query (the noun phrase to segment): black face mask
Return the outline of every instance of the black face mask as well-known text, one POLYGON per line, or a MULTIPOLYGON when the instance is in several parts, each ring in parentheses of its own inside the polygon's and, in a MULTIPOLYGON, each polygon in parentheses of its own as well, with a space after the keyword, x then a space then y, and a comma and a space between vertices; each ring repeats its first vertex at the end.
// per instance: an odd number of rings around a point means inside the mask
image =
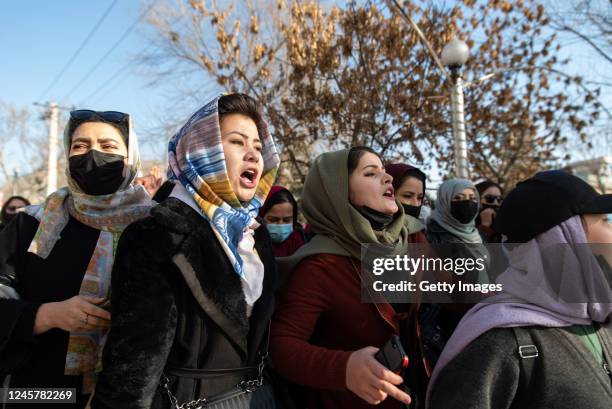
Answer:
POLYGON ((404 211, 405 214, 409 215, 418 219, 420 214, 421 208, 423 206, 414 206, 410 205, 402 204, 404 211))
POLYGON ((2 219, 5 224, 8 224, 16 215, 16 213, 5 213, 2 219))
POLYGON ((370 222, 372 229, 378 231, 383 230, 390 225, 393 220, 393 215, 390 215, 377 211, 366 206, 360 207, 353 206, 356 210, 370 222))
POLYGON ((458 221, 463 224, 466 224, 473 220, 476 215, 478 211, 478 203, 471 200, 463 200, 459 201, 451 201, 451 215, 458 221))
POLYGON ((72 178, 87 195, 106 195, 116 192, 123 181, 124 156, 120 155, 100 152, 92 149, 88 153, 80 155, 73 156, 69 158, 69 168, 72 178))

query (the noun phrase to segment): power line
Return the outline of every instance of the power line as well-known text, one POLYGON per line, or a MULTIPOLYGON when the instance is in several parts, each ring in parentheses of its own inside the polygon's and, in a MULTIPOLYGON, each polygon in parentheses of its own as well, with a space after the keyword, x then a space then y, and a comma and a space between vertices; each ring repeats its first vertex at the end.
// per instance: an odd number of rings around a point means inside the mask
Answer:
POLYGON ((107 9, 92 29, 84 40, 59 73, 49 85, 37 100, 42 100, 46 95, 57 83, 72 64, 93 36, 109 14, 116 4, 118 0, 114 0, 107 9))
POLYGON ((99 87, 80 102, 78 106, 84 106, 87 101, 91 100, 95 96, 100 93, 103 89, 107 87, 114 81, 123 73, 128 71, 129 67, 134 63, 132 62, 129 63, 122 66, 110 76, 108 77, 106 81, 103 81, 99 87))
MULTIPOLYGON (((140 60, 145 54, 151 46, 151 44, 145 48, 130 61, 123 65, 104 81, 102 82, 100 86, 91 93, 79 103, 79 106, 83 106, 90 100, 95 96, 99 94, 103 89, 111 85, 121 74, 125 72, 130 72, 134 70, 129 67, 135 65, 140 64, 140 60)), ((99 98, 95 101, 97 102, 101 99, 99 98)), ((104 96, 107 94, 105 92, 104 96)))
POLYGON ((102 101, 103 99, 113 91, 118 88, 120 84, 126 80, 132 74, 133 68, 131 69, 126 71, 121 77, 117 77, 118 79, 113 86, 109 88, 100 96, 96 99, 92 105, 95 105, 102 101))
POLYGON ((64 97, 63 100, 68 99, 80 85, 88 79, 91 75, 104 61, 125 39, 131 33, 146 14, 151 10, 155 3, 154 1, 136 20, 108 50, 93 66, 76 84, 64 97))

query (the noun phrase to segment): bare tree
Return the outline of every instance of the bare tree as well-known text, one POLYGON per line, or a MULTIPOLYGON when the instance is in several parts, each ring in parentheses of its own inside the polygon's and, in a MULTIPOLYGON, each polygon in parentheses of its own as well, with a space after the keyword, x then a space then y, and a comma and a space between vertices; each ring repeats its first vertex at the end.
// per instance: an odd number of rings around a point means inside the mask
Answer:
MULTIPOLYGON (((189 76, 192 88, 181 93, 182 100, 201 101, 202 90, 210 87, 212 79, 225 90, 247 92, 260 100, 266 109, 276 138, 283 148, 282 158, 297 185, 301 183, 309 167, 314 147, 320 148, 322 140, 329 149, 360 144, 374 147, 388 159, 409 161, 427 166, 435 162, 444 171, 450 171, 453 157, 447 81, 413 31, 380 0, 349 1, 338 6, 325 7, 314 1, 241 2, 221 7, 215 2, 177 0, 176 4, 157 7, 150 21, 156 35, 153 42, 157 52, 148 61, 156 68, 159 80, 173 82, 189 76)), ((467 0, 455 2, 424 0, 402 2, 406 12, 411 14, 438 53, 453 36, 461 36, 472 48, 472 56, 466 68, 467 79, 472 82, 486 74, 499 72, 495 79, 469 88, 466 94, 469 158, 473 176, 490 178, 508 186, 540 169, 553 165, 560 159, 557 148, 571 137, 586 139, 585 129, 599 117, 603 108, 599 102, 597 91, 584 86, 582 78, 563 73, 564 63, 555 56, 559 46, 555 34, 544 34, 550 22, 543 5, 536 1, 467 0)))
POLYGON ((18 108, 5 102, 0 101, 0 178, 5 182, 11 180, 14 175, 14 171, 24 165, 27 160, 26 155, 27 149, 32 141, 31 137, 28 133, 31 114, 27 108, 18 108), (19 160, 13 157, 10 166, 7 160, 7 152, 19 150, 23 157, 19 160))
POLYGON ((551 17, 551 28, 567 33, 590 47, 604 60, 610 65, 612 65, 612 0, 574 0, 563 3, 557 2, 550 3, 549 13, 551 17))

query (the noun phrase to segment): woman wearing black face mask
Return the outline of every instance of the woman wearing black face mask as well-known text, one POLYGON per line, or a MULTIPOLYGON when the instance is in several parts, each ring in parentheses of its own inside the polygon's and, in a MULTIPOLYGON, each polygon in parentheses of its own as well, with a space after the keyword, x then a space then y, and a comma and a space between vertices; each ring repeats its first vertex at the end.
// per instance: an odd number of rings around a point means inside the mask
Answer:
MULTIPOLYGON (((418 168, 405 164, 390 164, 385 166, 386 171, 393 177, 393 185, 396 199, 402 204, 407 220, 420 219, 423 202, 425 196, 426 182, 426 175, 418 168)), ((424 230, 425 226, 420 226, 419 231, 424 230)))
POLYGON ((476 188, 480 196, 480 211, 476 221, 476 225, 485 242, 492 243, 501 243, 501 236, 492 229, 493 222, 503 200, 503 188, 498 184, 490 180, 486 180, 475 185, 476 188))
POLYGON ((23 197, 19 196, 12 196, 5 202, 0 213, 0 231, 4 229, 8 224, 17 214, 18 210, 31 204, 29 201, 23 197))
POLYGON ((152 203, 143 187, 132 186, 139 164, 137 141, 131 129, 128 115, 117 112, 98 112, 81 110, 72 112, 64 137, 65 148, 69 157, 66 172, 69 185, 50 195, 42 206, 30 206, 0 233, 0 374, 11 374, 10 387, 23 388, 76 388, 76 408, 83 407, 93 389, 105 335, 110 325, 110 276, 114 260, 115 246, 124 228, 130 223, 148 215, 152 203))
POLYGON ((475 226, 475 221, 478 211, 479 195, 475 187, 470 181, 463 179, 450 179, 440 185, 435 203, 435 207, 429 220, 427 232, 429 241, 433 243, 464 243, 469 244, 482 243, 483 240, 475 226))
MULTIPOLYGON (((462 275, 457 274, 457 278, 464 282, 488 282, 486 275, 490 258, 487 250, 483 245, 483 240, 475 225, 475 221, 478 211, 479 195, 473 183, 464 179, 450 179, 440 185, 435 203, 435 207, 432 213, 427 226, 427 239, 441 258, 466 259, 483 259, 486 269, 482 271, 473 270, 462 275)), ((442 325, 447 335, 451 334, 461 318, 462 314, 459 308, 456 314, 447 314, 442 325)), ((470 301, 469 294, 454 293, 455 301, 459 303, 465 303, 470 301)))

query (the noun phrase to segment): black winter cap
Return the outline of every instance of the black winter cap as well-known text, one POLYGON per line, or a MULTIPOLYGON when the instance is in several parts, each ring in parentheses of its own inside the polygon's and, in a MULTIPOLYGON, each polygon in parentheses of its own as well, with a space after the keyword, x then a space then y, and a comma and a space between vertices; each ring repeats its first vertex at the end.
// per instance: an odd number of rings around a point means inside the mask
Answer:
POLYGON ((612 213, 612 194, 602 195, 596 192, 594 188, 578 177, 561 170, 541 171, 531 178, 519 183, 515 189, 510 192, 504 200, 494 220, 493 227, 497 232, 506 235, 509 243, 524 243, 568 219, 576 215, 589 214, 603 214, 612 213))

